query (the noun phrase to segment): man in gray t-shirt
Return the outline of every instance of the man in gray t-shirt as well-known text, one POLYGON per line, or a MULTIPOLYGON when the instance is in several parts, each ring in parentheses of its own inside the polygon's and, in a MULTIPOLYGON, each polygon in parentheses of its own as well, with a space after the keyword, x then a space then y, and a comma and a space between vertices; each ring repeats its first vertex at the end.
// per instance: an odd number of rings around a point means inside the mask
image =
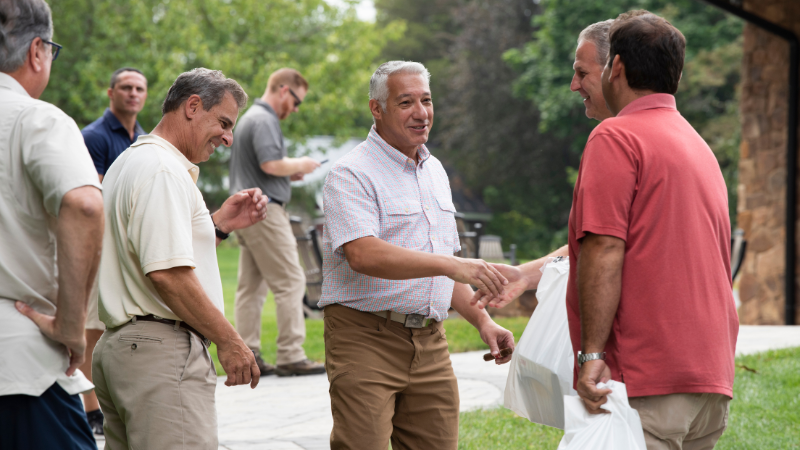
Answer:
POLYGON ((305 337, 305 325, 302 307, 302 301, 305 291, 305 274, 299 262, 296 242, 285 207, 291 196, 290 181, 299 180, 319 167, 319 163, 308 157, 288 158, 279 122, 296 111, 308 91, 308 84, 298 71, 284 67, 271 75, 264 95, 253 104, 241 118, 235 130, 230 165, 230 192, 257 187, 270 199, 270 212, 266 220, 236 232, 240 245, 238 284, 235 300, 235 326, 248 347, 254 351, 262 376, 274 373, 282 376, 324 373, 324 366, 307 359, 302 347, 305 337), (261 356, 261 315, 267 294, 271 288, 274 294, 278 327, 277 350, 277 368, 265 362, 261 356))

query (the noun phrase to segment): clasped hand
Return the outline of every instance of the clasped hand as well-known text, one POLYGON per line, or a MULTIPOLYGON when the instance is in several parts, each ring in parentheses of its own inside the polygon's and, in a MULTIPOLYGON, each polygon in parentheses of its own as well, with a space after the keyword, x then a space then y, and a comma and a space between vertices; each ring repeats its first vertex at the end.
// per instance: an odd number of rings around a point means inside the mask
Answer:
POLYGON ((267 196, 263 195, 259 188, 252 188, 237 192, 228 198, 214 215, 214 221, 217 227, 222 231, 226 233, 236 230, 248 227, 266 218, 268 200, 267 196))
POLYGON ((507 281, 502 291, 496 292, 477 286, 480 290, 476 291, 470 302, 473 306, 477 305, 478 308, 483 309, 489 306, 500 308, 504 307, 513 300, 521 295, 524 291, 529 289, 528 282, 519 268, 503 264, 490 264, 494 270, 502 276, 507 281))

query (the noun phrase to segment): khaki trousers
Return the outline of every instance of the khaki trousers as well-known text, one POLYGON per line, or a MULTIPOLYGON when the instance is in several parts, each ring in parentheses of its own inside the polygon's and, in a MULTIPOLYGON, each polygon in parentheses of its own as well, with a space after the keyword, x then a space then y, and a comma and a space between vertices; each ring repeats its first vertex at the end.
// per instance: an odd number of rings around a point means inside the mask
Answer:
POLYGON ((92 371, 95 390, 104 416, 105 450, 146 449, 218 449, 217 426, 215 403, 216 373, 208 350, 196 335, 183 329, 160 323, 140 321, 105 331, 94 350, 92 371))
POLYGON ((277 345, 277 365, 283 365, 297 362, 307 359, 302 345, 306 334, 302 303, 305 290, 305 273, 300 265, 296 239, 293 235, 288 215, 283 207, 273 203, 268 206, 269 211, 265 220, 254 225, 236 232, 240 245, 240 253, 238 273, 238 286, 235 298, 235 320, 236 328, 247 346, 252 350, 261 351, 261 315, 269 289, 273 291, 275 300, 278 332, 277 345))
POLYGON ((459 401, 457 382, 452 367, 444 328, 441 323, 434 322, 426 328, 412 329, 387 319, 339 305, 329 305, 324 308, 325 363, 330 385, 331 406, 334 423, 330 441, 332 450, 386 450, 390 441, 394 450, 419 449, 456 450, 458 441, 459 401))
POLYGON ((641 419, 648 450, 712 450, 727 426, 731 398, 721 394, 699 393, 680 393, 667 395, 629 398, 629 402, 632 408, 637 410, 641 419))

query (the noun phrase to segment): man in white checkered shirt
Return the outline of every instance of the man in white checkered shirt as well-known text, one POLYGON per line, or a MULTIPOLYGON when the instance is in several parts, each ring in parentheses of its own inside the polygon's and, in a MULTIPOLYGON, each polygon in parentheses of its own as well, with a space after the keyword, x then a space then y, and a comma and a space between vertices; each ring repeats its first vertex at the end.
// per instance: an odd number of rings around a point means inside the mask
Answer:
MULTIPOLYGON (((390 439, 393 449, 457 449, 459 401, 457 383, 451 366, 443 322, 450 306, 479 330, 482 338, 498 358, 500 349, 514 347, 513 334, 493 322, 485 310, 469 305, 473 294, 470 284, 492 295, 501 293, 508 281, 492 266, 483 261, 454 257, 460 249, 449 182, 441 163, 424 147, 434 118, 428 71, 420 63, 395 61, 382 64, 371 77, 369 104, 375 123, 366 141, 344 156, 327 176, 324 189, 325 230, 323 237, 323 291, 319 306, 324 306, 326 358, 334 425, 331 437, 331 449, 387 449, 390 439)), ((510 361, 510 355, 496 360, 500 364, 510 361)))

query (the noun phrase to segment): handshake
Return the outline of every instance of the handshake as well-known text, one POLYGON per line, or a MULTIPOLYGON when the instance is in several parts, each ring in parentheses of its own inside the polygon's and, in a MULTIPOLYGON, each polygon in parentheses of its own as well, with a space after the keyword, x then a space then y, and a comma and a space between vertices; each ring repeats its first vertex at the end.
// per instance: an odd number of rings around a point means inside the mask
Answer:
POLYGON ((473 306, 477 305, 480 309, 490 306, 500 308, 506 305, 519 296, 526 290, 535 288, 541 275, 540 270, 533 270, 531 274, 527 274, 518 267, 501 264, 489 263, 479 259, 470 259, 455 257, 451 272, 447 276, 455 281, 474 286, 478 288, 470 302, 473 306))

